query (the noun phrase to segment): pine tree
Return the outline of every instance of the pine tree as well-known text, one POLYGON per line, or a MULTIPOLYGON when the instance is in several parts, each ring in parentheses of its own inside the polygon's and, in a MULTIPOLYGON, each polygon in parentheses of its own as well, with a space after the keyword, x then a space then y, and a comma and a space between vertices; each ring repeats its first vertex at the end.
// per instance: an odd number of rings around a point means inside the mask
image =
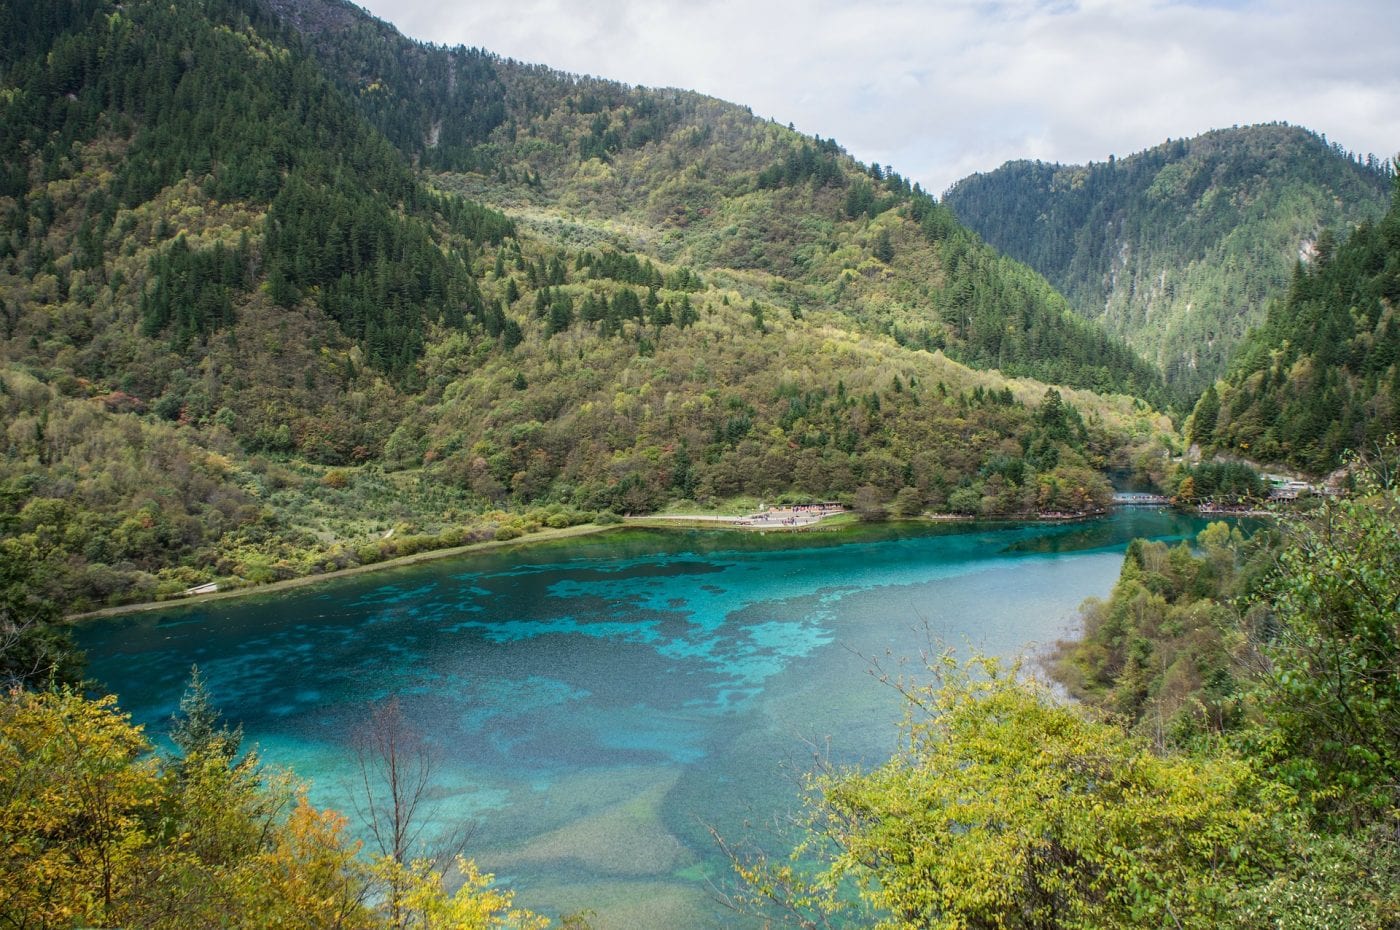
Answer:
POLYGON ((893 261, 895 253, 888 229, 882 228, 879 233, 873 249, 873 256, 883 263, 888 264, 893 261))
POLYGON ((214 706, 203 675, 197 665, 191 667, 189 685, 179 704, 179 712, 171 717, 170 737, 186 758, 194 757, 215 758, 229 762, 237 755, 242 743, 243 733, 241 724, 231 729, 222 722, 222 715, 214 706))

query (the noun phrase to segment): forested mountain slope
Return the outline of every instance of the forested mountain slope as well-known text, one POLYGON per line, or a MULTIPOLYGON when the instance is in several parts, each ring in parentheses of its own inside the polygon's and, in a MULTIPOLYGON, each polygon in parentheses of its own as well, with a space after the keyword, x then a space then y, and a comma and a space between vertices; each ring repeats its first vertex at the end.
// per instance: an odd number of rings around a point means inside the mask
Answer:
POLYGON ((84 0, 40 5, 0 1, 0 311, 0 546, 70 608, 172 593, 209 579, 232 585, 280 578, 681 499, 848 493, 867 485, 877 497, 975 513, 1087 507, 1106 493, 1097 467, 1131 458, 1169 428, 1142 403, 970 370, 949 357, 1068 384, 1151 394, 1156 377, 1133 353, 1074 316, 1041 277, 995 253, 906 181, 726 104, 683 92, 638 90, 502 61, 484 53, 416 46, 347 4, 206 0, 181 4, 84 0))
POLYGON ((498 207, 533 216, 564 237, 596 238, 599 225, 617 236, 615 244, 695 267, 716 267, 780 278, 797 306, 832 306, 868 332, 891 335, 904 345, 943 350, 958 361, 1064 384, 1157 397, 1160 377, 1124 346, 1076 319, 1063 299, 1038 275, 984 246, 933 199, 890 170, 856 164, 833 140, 811 139, 756 117, 747 109, 688 91, 634 87, 498 58, 476 49, 433 47, 410 41, 341 0, 268 0, 302 35, 328 74, 380 130, 417 163, 440 172, 439 183, 498 207))
POLYGON ((1384 209, 1390 166, 1374 158, 1354 159, 1312 132, 1280 123, 1214 131, 1192 139, 1179 139, 1125 158, 1080 167, 1020 161, 960 181, 945 195, 945 203, 992 244, 1044 274, 1084 316, 1104 324, 1161 367, 1178 401, 1192 401, 1220 374, 1246 332, 1262 321, 1269 300, 1285 291, 1296 260, 1310 253, 1323 228, 1345 231, 1362 221, 1378 219, 1384 209))
POLYGON ((1338 467, 1345 451, 1366 452, 1400 429, 1400 219, 1400 183, 1396 183, 1389 212, 1377 223, 1364 223, 1340 244, 1328 233, 1320 237, 1312 262, 1297 265, 1288 293, 1270 306, 1265 324, 1249 336, 1225 380, 1207 390, 1196 406, 1189 425, 1192 437, 1204 446, 1269 462, 1284 462, 1316 474, 1338 467))

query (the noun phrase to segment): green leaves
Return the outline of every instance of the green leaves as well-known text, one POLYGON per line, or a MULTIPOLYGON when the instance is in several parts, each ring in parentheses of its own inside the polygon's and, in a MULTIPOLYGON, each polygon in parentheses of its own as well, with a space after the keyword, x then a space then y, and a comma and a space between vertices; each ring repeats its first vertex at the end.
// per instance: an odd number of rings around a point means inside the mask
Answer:
POLYGON ((818 775, 809 785, 806 832, 790 866, 759 859, 740 862, 740 872, 763 899, 805 912, 855 911, 857 923, 890 930, 978 927, 1216 927, 1228 913, 1230 884, 1249 881, 1269 860, 1288 795, 1260 780, 1243 760, 1223 751, 1204 758, 1158 755, 1119 728, 1056 701, 1044 687, 984 658, 959 667, 945 658, 934 684, 900 685, 910 707, 903 747, 889 763, 869 771, 850 770, 818 775))
POLYGON ((222 723, 221 715, 214 706, 203 676, 198 667, 194 665, 191 669, 189 686, 179 702, 179 712, 171 718, 170 737, 185 757, 208 757, 229 765, 237 755, 242 743, 242 725, 232 728, 222 723))
POLYGON ((1270 306, 1266 320, 1241 347, 1227 378, 1200 399, 1193 417, 1193 439, 1216 447, 1240 450, 1256 460, 1283 460, 1318 474, 1338 467, 1346 450, 1356 451, 1381 441, 1400 425, 1400 331, 1392 311, 1400 291, 1400 209, 1393 208, 1377 225, 1362 224, 1337 248, 1320 237, 1318 255, 1309 266, 1298 264, 1288 291, 1270 306))
POLYGON ((1400 561, 1400 488, 1382 483, 1397 453, 1394 444, 1381 450, 1378 464, 1358 467, 1356 495, 1330 503, 1312 519, 1293 523, 1290 544, 1279 559, 1279 570, 1267 591, 1271 633, 1264 647, 1272 666, 1258 688, 1262 728, 1281 745, 1285 778, 1312 795, 1322 813, 1367 819, 1400 805, 1400 648, 1396 619, 1400 615, 1400 580, 1394 568, 1400 561), (1331 790, 1336 784, 1346 787, 1342 794, 1331 790))
MULTIPOLYGON (((548 922, 514 906, 511 892, 498 888, 470 860, 458 859, 452 879, 461 881, 454 894, 447 891, 443 872, 424 863, 404 864, 387 857, 370 862, 359 858, 360 844, 347 837, 343 816, 312 808, 289 777, 257 768, 256 760, 232 764, 218 740, 227 730, 208 731, 214 742, 190 752, 173 768, 150 754, 150 744, 110 696, 91 701, 67 689, 47 692, 11 692, 0 699, 0 909, 0 924, 17 927, 126 926, 163 930, 194 928, 336 927, 345 930, 541 930, 548 922)), ((186 707, 193 719, 209 721, 208 701, 197 681, 186 707)))

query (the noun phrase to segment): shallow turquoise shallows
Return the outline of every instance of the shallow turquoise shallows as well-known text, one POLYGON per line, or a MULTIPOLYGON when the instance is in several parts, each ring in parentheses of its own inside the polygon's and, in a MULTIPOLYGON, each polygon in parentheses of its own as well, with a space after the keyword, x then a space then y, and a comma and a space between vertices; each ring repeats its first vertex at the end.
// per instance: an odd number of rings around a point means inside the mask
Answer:
POLYGON ((795 805, 801 777, 815 761, 878 763, 894 746, 901 709, 896 693, 877 674, 918 674, 921 654, 944 646, 1030 656, 1073 632, 1080 601, 1109 593, 1131 537, 1190 538, 1204 521, 1140 509, 1081 524, 942 526, 897 524, 816 535, 626 530, 390 570, 278 595, 190 606, 88 624, 78 632, 94 677, 115 692, 137 721, 162 735, 197 662, 226 716, 242 724, 267 763, 290 767, 312 783, 312 801, 350 811, 351 747, 375 703, 393 695, 440 756, 435 796, 439 824, 476 823, 467 851, 519 892, 521 904, 553 915, 591 908, 595 928, 692 928, 742 925, 714 896, 731 879, 710 834, 777 846, 774 828, 795 805))

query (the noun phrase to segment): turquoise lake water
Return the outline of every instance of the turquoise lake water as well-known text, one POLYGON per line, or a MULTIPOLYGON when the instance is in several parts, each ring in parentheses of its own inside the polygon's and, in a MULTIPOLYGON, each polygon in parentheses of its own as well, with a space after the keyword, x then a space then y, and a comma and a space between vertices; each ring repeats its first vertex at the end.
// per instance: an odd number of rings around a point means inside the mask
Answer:
POLYGON ((267 763, 290 767, 310 782, 313 802, 350 811, 351 742, 376 702, 397 694, 406 716, 434 745, 441 759, 435 797, 441 824, 475 823, 468 853, 518 891, 521 904, 551 915, 591 908, 597 930, 743 926, 713 895, 731 879, 709 833, 770 843, 769 827, 794 807, 801 775, 818 755, 837 762, 879 763, 894 746, 901 711, 896 693, 870 673, 875 662, 892 671, 917 671, 920 654, 946 645, 1004 655, 1033 654, 1072 632, 1081 600, 1108 594, 1131 538, 1190 539, 1206 522, 1162 511, 1128 510, 1079 524, 963 525, 892 524, 830 533, 780 534, 632 529, 384 571, 276 595, 177 608, 91 623, 77 631, 94 677, 119 695, 123 707, 155 735, 163 734, 196 662, 226 717, 241 723, 267 763))

